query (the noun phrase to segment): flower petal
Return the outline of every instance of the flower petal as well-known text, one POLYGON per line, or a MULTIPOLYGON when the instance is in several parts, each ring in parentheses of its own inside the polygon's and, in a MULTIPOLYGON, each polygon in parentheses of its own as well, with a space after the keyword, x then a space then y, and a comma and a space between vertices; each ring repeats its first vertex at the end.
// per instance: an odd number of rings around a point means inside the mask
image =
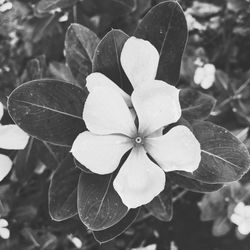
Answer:
POLYGON ((0 221, 0 228, 5 227, 9 226, 8 225, 8 221, 5 219, 1 218, 0 221))
POLYGON ((95 88, 91 91, 86 100, 84 107, 83 114, 83 118, 88 129, 93 133, 99 134, 101 135, 119 133, 131 136, 135 133, 136 129, 131 113, 129 109, 121 95, 116 91, 110 88, 103 88, 95 88))
POLYGON ((162 127, 178 121, 181 116, 181 108, 179 100, 179 90, 173 86, 166 83, 158 80, 154 80, 150 86, 143 86, 134 90, 132 94, 132 102, 138 117, 139 121, 139 132, 144 134, 149 135, 162 127))
POLYGON ((132 142, 128 137, 120 135, 96 135, 89 132, 84 132, 79 134, 75 140, 72 147, 71 151, 74 157, 83 165, 93 172, 99 174, 108 174, 113 172, 118 166, 122 157, 132 146, 132 142))
POLYGON ((165 172, 180 170, 184 171, 191 172, 195 171, 198 167, 201 159, 201 153, 200 144, 191 131, 186 127, 182 125, 173 127, 169 132, 162 136, 153 138, 145 138, 145 146, 147 151, 161 167, 165 172))
POLYGON ((126 74, 134 88, 134 89, 139 86, 143 85, 154 80, 156 76, 159 59, 159 54, 155 47, 149 42, 145 40, 136 38, 131 36, 125 43, 122 50, 121 55, 121 64, 126 74))
POLYGON ((10 235, 10 233, 9 229, 5 228, 0 228, 0 237, 4 239, 9 239, 10 235))
POLYGON ((0 154, 0 181, 1 181, 7 176, 10 171, 12 166, 12 162, 10 158, 8 156, 0 154))
POLYGON ((1 101, 0 104, 0 120, 1 120, 4 114, 4 107, 1 101))
POLYGON ((12 124, 10 125, 0 125, 0 148, 6 149, 9 150, 18 150, 23 149, 25 148, 27 144, 29 139, 29 135, 26 133, 16 125, 12 124))
POLYGON ((145 150, 141 147, 137 148, 134 148, 121 168, 113 183, 115 190, 117 191, 123 202, 128 208, 135 208, 148 203, 164 189, 165 183, 165 175, 163 171, 155 164, 150 160, 146 154, 145 150))
POLYGON ((96 73, 92 73, 86 77, 86 86, 89 92, 91 92, 94 88, 99 87, 104 87, 111 88, 117 91, 120 93, 129 107, 132 107, 131 99, 130 96, 117 85, 111 80, 103 74, 98 72, 94 72, 96 73))

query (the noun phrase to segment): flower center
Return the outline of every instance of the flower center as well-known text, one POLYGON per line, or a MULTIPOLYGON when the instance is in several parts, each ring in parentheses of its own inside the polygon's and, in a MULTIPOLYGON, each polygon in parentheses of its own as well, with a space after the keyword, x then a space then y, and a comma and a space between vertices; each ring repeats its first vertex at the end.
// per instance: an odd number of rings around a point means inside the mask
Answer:
POLYGON ((142 144, 142 138, 139 136, 137 136, 134 140, 136 144, 142 144))

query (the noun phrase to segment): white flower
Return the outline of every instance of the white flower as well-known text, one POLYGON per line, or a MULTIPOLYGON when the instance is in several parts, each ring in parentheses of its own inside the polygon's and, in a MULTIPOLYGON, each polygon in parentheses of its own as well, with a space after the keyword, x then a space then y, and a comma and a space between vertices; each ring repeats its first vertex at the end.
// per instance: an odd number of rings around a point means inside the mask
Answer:
POLYGON ((197 68, 194 75, 194 80, 195 84, 200 85, 203 89, 207 89, 211 87, 212 87, 213 84, 215 80, 215 75, 216 69, 214 65, 212 64, 206 64, 202 67, 197 67, 197 68))
POLYGON ((201 157, 200 144, 190 130, 186 126, 180 125, 174 127, 162 136, 162 131, 164 127, 178 121, 181 116, 181 109, 179 101, 179 90, 165 82, 155 79, 159 58, 159 54, 153 45, 147 41, 131 37, 125 42, 121 55, 121 64, 125 72, 134 88, 131 98, 112 81, 100 73, 93 73, 87 77, 87 87, 90 92, 84 105, 83 118, 89 131, 79 134, 73 144, 71 152, 78 161, 93 172, 99 174, 108 174, 114 172, 117 168, 123 155, 130 150, 130 154, 123 164, 114 180, 113 185, 125 205, 129 208, 134 208, 148 203, 164 189, 165 183, 165 172, 179 170, 192 172, 198 168, 201 157), (138 119, 139 125, 135 126, 134 117, 135 113, 138 119), (133 112, 128 108, 133 106, 133 112), (152 157, 150 160, 147 154, 152 157))
MULTIPOLYGON (((0 123, 0 148, 10 150, 15 150, 24 149, 28 142, 29 138, 29 136, 22 130, 16 125, 10 124, 12 125, 1 125, 0 123)), ((12 165, 12 161, 11 160, 8 156, 1 154, 0 155, 0 181, 4 179, 8 174, 11 169, 12 165)), ((2 103, 0 101, 0 120, 1 120, 4 113, 4 108, 2 103)))
POLYGON ((4 219, 1 218, 0 221, 0 237, 4 239, 9 239, 10 235, 10 232, 8 228, 7 229, 8 223, 8 221, 4 219))
POLYGON ((152 244, 150 245, 149 245, 145 247, 134 248, 130 250, 156 250, 157 246, 156 244, 152 244))
POLYGON ((234 209, 234 211, 230 218, 232 222, 238 226, 238 230, 242 235, 246 235, 250 233, 250 205, 245 205, 243 202, 239 202, 234 209))

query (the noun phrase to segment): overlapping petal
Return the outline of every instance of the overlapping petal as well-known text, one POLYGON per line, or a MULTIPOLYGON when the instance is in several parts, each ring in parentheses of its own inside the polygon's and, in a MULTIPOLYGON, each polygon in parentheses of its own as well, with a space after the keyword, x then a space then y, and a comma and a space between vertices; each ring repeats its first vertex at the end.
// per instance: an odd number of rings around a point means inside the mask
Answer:
POLYGON ((122 200, 125 205, 130 208, 135 208, 148 203, 164 189, 165 183, 165 175, 163 171, 155 164, 149 159, 143 147, 139 147, 133 149, 125 162, 121 168, 113 183, 115 189, 118 193, 122 200))
POLYGON ((131 113, 127 105, 121 95, 116 91, 108 87, 101 87, 99 88, 94 88, 90 93, 85 103, 83 113, 83 118, 88 129, 93 133, 102 135, 109 134, 124 134, 129 136, 133 135, 136 129, 131 113))
POLYGON ((9 150, 17 150, 24 149, 27 144, 29 139, 29 135, 26 133, 16 125, 10 124, 12 125, 0 125, 0 148, 6 149, 9 150))
POLYGON ((134 89, 139 86, 145 85, 155 79, 159 60, 159 54, 155 47, 149 42, 145 40, 136 38, 131 36, 125 43, 121 53, 120 61, 121 59, 121 64, 124 70, 134 89))
POLYGON ((122 157, 133 145, 132 144, 128 137, 120 135, 96 135, 92 133, 88 132, 84 132, 79 134, 75 140, 72 147, 71 151, 74 157, 83 165, 93 172, 99 174, 108 174, 113 172, 117 168, 122 157))
POLYGON ((2 103, 0 101, 0 121, 2 119, 4 112, 4 107, 2 103))
POLYGON ((139 132, 148 135, 154 132, 162 127, 178 121, 181 116, 181 109, 179 99, 179 90, 173 86, 170 85, 162 81, 155 80, 149 85, 136 88, 132 94, 132 102, 138 117, 139 121, 139 132))
POLYGON ((179 125, 172 128, 169 132, 162 136, 153 138, 149 138, 145 139, 146 150, 150 154, 163 170, 167 172, 171 171, 180 170, 184 171, 191 172, 195 171, 198 167, 201 159, 201 153, 200 144, 191 131, 185 126, 179 125))
POLYGON ((0 154, 0 181, 1 181, 7 176, 10 171, 12 166, 12 162, 10 158, 8 156, 0 154))
POLYGON ((103 74, 98 72, 94 72, 87 76, 86 81, 86 86, 89 92, 90 92, 97 87, 107 87, 111 88, 121 94, 128 106, 131 107, 132 105, 130 96, 124 91, 116 84, 111 80, 103 74))

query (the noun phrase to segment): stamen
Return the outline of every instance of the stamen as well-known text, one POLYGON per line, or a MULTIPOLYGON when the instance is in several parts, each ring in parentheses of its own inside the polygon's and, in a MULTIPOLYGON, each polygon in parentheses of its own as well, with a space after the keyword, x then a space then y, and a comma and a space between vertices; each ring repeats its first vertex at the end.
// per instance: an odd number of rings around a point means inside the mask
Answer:
POLYGON ((138 137, 135 138, 135 142, 138 144, 141 144, 142 142, 142 138, 138 136, 138 137))

